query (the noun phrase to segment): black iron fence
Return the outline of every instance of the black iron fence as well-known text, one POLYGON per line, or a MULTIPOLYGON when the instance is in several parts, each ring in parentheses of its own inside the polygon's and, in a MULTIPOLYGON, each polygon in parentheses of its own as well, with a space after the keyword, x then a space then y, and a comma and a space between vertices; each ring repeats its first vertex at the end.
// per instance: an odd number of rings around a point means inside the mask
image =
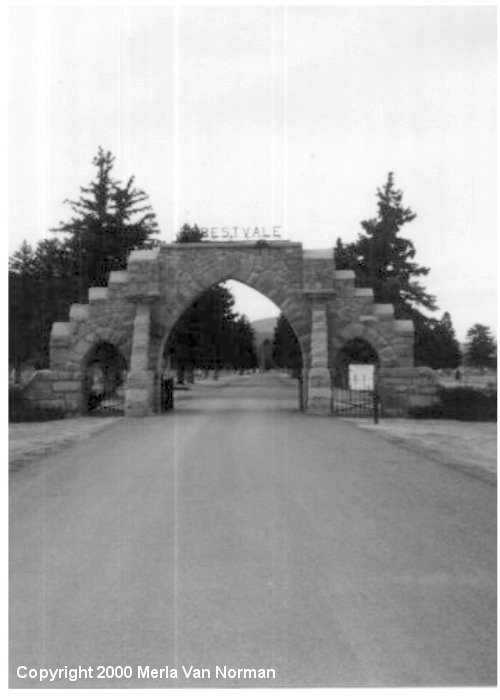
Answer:
POLYGON ((380 399, 375 386, 364 388, 349 388, 334 386, 332 393, 332 413, 339 416, 359 418, 372 417, 377 424, 380 416, 380 399))
POLYGON ((100 366, 98 372, 95 367, 89 367, 86 379, 85 394, 85 398, 87 413, 94 416, 104 416, 123 415, 125 406, 125 392, 126 372, 122 371, 118 372, 105 367, 103 370, 100 366))
POLYGON ((125 395, 124 385, 96 392, 91 390, 87 397, 87 411, 89 415, 98 416, 103 416, 124 415, 125 395))

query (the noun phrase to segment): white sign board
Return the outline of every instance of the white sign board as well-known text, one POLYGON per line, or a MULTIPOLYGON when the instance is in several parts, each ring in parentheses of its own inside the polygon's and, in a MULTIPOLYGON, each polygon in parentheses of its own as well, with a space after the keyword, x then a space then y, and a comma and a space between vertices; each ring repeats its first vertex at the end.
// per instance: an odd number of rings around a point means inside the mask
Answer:
POLYGON ((352 390, 360 390, 372 391, 374 387, 374 365, 370 364, 349 364, 349 388, 352 390))

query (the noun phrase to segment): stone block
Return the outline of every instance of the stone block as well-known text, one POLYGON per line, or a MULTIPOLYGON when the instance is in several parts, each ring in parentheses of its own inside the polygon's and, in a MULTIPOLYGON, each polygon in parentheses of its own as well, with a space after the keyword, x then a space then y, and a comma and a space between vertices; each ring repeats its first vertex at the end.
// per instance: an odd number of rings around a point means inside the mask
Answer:
POLYGON ((373 309, 373 313, 380 318, 388 318, 386 317, 392 318, 394 315, 394 308, 393 304, 374 304, 373 309))
POLYGON ((413 357, 409 356, 398 356, 397 360, 398 366, 403 367, 412 367, 414 363, 413 357))
POLYGON ((55 371, 53 377, 54 381, 71 381, 76 380, 81 381, 82 377, 82 374, 80 370, 77 371, 66 368, 59 370, 55 371))
POLYGON ((335 282, 352 282, 354 284, 355 279, 355 275, 354 271, 350 270, 335 270, 333 276, 335 282))
POLYGON ((303 259, 317 259, 333 261, 334 257, 334 248, 329 248, 325 249, 303 249, 303 259))
POLYGON ((71 380, 73 381, 53 381, 53 390, 58 393, 63 392, 67 393, 76 392, 80 391, 81 387, 81 381, 71 380))
POLYGON ((71 321, 78 322, 84 322, 88 320, 89 316, 89 304, 81 304, 73 303, 70 308, 69 316, 71 321))
POLYGON ((415 329, 414 328, 414 324, 412 320, 404 320, 398 319, 394 321, 394 330, 396 333, 409 334, 413 334, 415 329))
POLYGON ((394 352, 392 348, 388 345, 380 349, 379 354, 380 359, 384 361, 389 361, 394 359, 394 352))
POLYGON ((148 370, 149 362, 149 355, 146 353, 133 353, 131 357, 130 364, 130 369, 134 372, 139 371, 148 370))
POLYGON ((108 282, 108 286, 109 288, 117 286, 121 287, 126 284, 128 277, 127 270, 120 271, 111 271, 108 282))
POLYGON ((57 399, 53 398, 49 399, 39 400, 36 401, 36 405, 40 408, 44 410, 50 409, 51 410, 60 410, 64 412, 66 408, 65 398, 63 397, 57 399))
POLYGON ((140 249, 131 251, 128 260, 127 264, 127 268, 136 263, 148 262, 157 261, 159 256, 159 248, 154 248, 156 249, 146 250, 140 249))
POLYGON ((29 386, 33 383, 43 381, 48 381, 53 379, 55 372, 51 369, 43 369, 41 370, 37 370, 31 377, 29 381, 28 386, 29 386))
POLYGON ((358 287, 360 288, 355 288, 354 292, 354 296, 369 300, 373 300, 374 294, 374 293, 372 288, 366 288, 358 287))
POLYGON ((69 414, 78 414, 83 412, 83 399, 82 395, 72 394, 70 395, 66 395, 65 399, 66 405, 65 411, 69 414))
POLYGON ((81 338, 74 346, 72 352, 72 356, 73 358, 77 357, 81 359, 85 356, 92 346, 91 342, 85 338, 81 338))
POLYGON ((350 329, 350 335, 353 337, 363 337, 365 330, 365 329, 361 323, 354 323, 349 327, 350 329))
POLYGON ((330 393, 331 397, 331 382, 330 373, 329 369, 325 367, 321 368, 314 368, 314 367, 309 370, 308 375, 308 383, 309 389, 316 389, 320 388, 327 389, 330 393))
POLYGON ((48 399, 53 398, 53 392, 52 383, 49 381, 40 381, 31 384, 24 389, 23 395, 28 399, 37 401, 41 399, 48 399))
POLYGON ((66 348, 70 346, 71 342, 71 334, 74 326, 69 322, 54 322, 52 326, 50 337, 50 348, 66 348))
POLYGON ((70 322, 54 322, 52 326, 51 333, 51 337, 54 339, 61 338, 65 338, 71 335, 73 327, 70 322))
POLYGON ((89 304, 101 303, 107 301, 108 291, 107 287, 89 287, 88 294, 89 304))
POLYGON ((140 404, 145 403, 147 404, 151 396, 151 392, 149 388, 132 388, 128 387, 126 391, 126 396, 125 401, 127 406, 130 406, 136 403, 140 404))
POLYGON ((129 389, 137 390, 144 390, 151 391, 154 384, 154 380, 153 371, 145 369, 139 370, 132 369, 129 373, 127 379, 126 392, 127 390, 127 397, 129 389))

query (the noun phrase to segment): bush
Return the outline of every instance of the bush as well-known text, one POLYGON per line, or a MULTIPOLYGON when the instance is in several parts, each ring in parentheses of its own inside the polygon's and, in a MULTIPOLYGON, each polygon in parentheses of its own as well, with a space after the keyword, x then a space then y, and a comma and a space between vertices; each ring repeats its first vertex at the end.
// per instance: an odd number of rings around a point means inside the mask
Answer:
POLYGON ((443 419, 443 409, 441 404, 436 403, 436 404, 429 406, 416 406, 412 407, 408 410, 408 414, 411 418, 420 419, 443 419))
POLYGON ((452 419, 466 421, 497 421, 497 393, 495 388, 489 387, 485 389, 480 389, 468 387, 456 387, 450 388, 440 387, 438 391, 438 403, 428 407, 415 407, 409 411, 410 417, 425 419, 452 419))
POLYGON ((64 409, 60 408, 43 408, 37 407, 30 403, 23 395, 23 391, 21 387, 9 387, 9 422, 38 422, 61 419, 65 417, 64 409))

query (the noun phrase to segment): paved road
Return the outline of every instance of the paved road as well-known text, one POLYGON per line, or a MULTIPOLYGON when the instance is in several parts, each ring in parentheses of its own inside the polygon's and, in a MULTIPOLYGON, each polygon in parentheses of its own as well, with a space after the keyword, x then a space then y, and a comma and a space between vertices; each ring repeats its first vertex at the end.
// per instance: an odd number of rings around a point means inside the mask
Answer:
POLYGON ((496 495, 493 485, 418 457, 350 424, 327 417, 303 416, 296 411, 296 388, 279 378, 241 377, 228 384, 180 393, 175 413, 146 419, 123 419, 91 439, 11 474, 11 641, 11 686, 40 687, 38 680, 17 680, 16 667, 56 669, 105 665, 131 665, 132 679, 44 682, 43 687, 211 686, 298 686, 487 685, 496 683, 496 495), (276 669, 276 680, 215 679, 215 667, 276 669), (137 666, 178 668, 180 678, 137 680, 137 666), (212 678, 185 680, 181 665, 208 668, 212 678))

